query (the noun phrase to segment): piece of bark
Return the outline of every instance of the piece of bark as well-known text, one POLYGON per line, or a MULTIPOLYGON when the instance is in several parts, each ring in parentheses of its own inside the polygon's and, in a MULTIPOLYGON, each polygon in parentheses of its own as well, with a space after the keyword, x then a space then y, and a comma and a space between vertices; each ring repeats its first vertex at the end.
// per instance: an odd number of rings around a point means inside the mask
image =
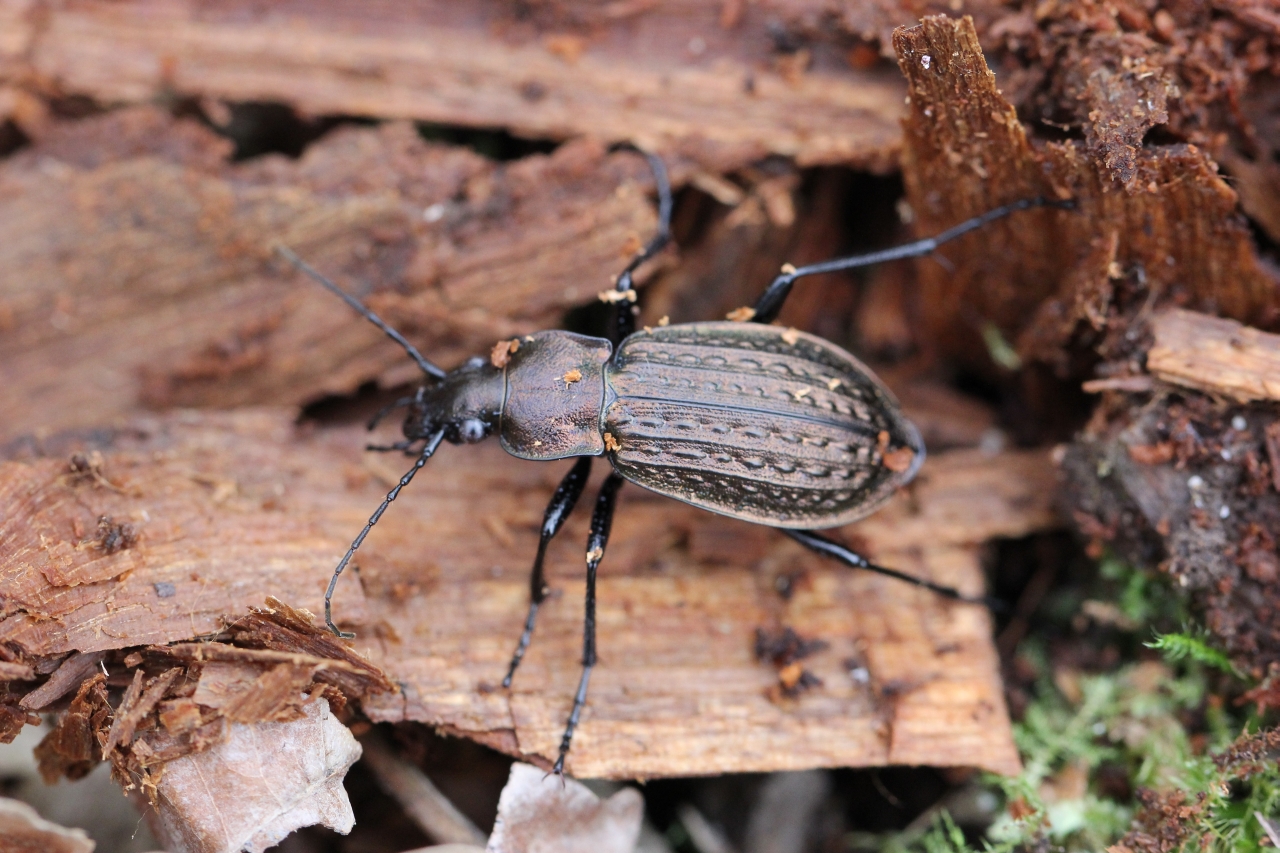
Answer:
POLYGON ((95 846, 83 829, 69 829, 45 820, 30 806, 20 801, 8 798, 0 798, 0 849, 12 853, 92 853, 95 846))
POLYGON ((1044 210, 1019 213, 939 250, 949 263, 920 262, 922 339, 939 352, 987 372, 994 370, 983 339, 984 324, 992 324, 1005 340, 1014 342, 1024 360, 1041 360, 1066 374, 1074 368, 1068 355, 1081 336, 1103 332, 1121 307, 1120 280, 1133 278, 1139 304, 1145 292, 1160 300, 1180 289, 1192 305, 1208 306, 1241 321, 1270 326, 1280 317, 1276 274, 1259 264, 1248 229, 1236 214, 1237 194, 1216 174, 1216 166, 1201 149, 1189 145, 1151 146, 1132 151, 1133 192, 1119 191, 1106 165, 1088 155, 1082 142, 1034 144, 988 70, 971 21, 928 17, 921 25, 895 33, 899 62, 909 81, 910 107, 902 162, 906 189, 919 234, 931 234, 1004 203, 1040 196, 1075 201, 1075 210, 1044 210))
POLYGON ((1151 320, 1154 342, 1147 354, 1146 366, 1149 372, 1160 380, 1242 402, 1265 400, 1280 401, 1280 335, 1265 333, 1232 320, 1173 308, 1157 315, 1151 320))
POLYGON ((168 761, 158 782, 156 811, 148 816, 154 829, 173 853, 235 853, 242 850, 260 853, 299 827, 322 824, 346 835, 355 820, 341 780, 362 751, 349 730, 331 715, 326 701, 316 698, 303 705, 303 718, 283 723, 231 724, 227 739, 210 750, 168 761))
POLYGON ((446 367, 490 348, 495 340, 557 326, 568 308, 591 302, 625 263, 628 243, 654 230, 655 213, 646 189, 653 183, 642 158, 583 141, 500 167, 464 149, 426 143, 408 123, 334 130, 294 162, 275 155, 240 164, 225 164, 226 143, 192 122, 175 120, 151 108, 138 108, 75 122, 0 164, 0 267, 24 273, 0 277, 0 403, 7 412, 0 438, 29 430, 100 424, 143 407, 303 403, 330 393, 347 394, 372 379, 392 384, 418 377, 403 351, 337 299, 272 255, 274 243, 283 243, 356 295, 446 367))
MULTIPOLYGON (((600 666, 568 766, 582 777, 626 777, 896 763, 981 766, 1007 772, 1016 769, 986 612, 889 579, 847 571, 809 554, 776 532, 711 515, 631 487, 624 490, 600 581, 600 666), (784 625, 830 646, 804 662, 826 685, 780 706, 766 696, 778 675, 751 651, 756 628, 784 625), (844 660, 864 658, 871 682, 851 679, 844 660), (775 593, 780 576, 798 578, 790 601, 775 593)), ((45 438, 42 456, 0 465, 0 504, 7 508, 0 531, 1 640, 32 656, 178 642, 171 654, 188 655, 207 647, 181 642, 220 629, 272 594, 318 614, 332 567, 408 461, 360 453, 365 436, 357 429, 297 428, 288 411, 186 414, 136 421, 113 431, 45 438), (111 556, 79 545, 77 533, 104 514, 136 521, 139 544, 111 556), (101 476, 118 487, 65 477, 68 456, 95 449, 101 453, 101 476)), ((588 518, 579 513, 550 548, 548 569, 553 595, 542 608, 535 640, 510 692, 498 687, 525 615, 528 571, 546 501, 564 468, 515 460, 491 444, 443 449, 385 516, 336 590, 335 617, 360 633, 353 646, 402 687, 397 694, 355 688, 367 714, 380 721, 418 720, 542 763, 553 759, 577 678, 581 636, 582 554, 588 518)), ((873 559, 976 594, 981 591, 979 542, 1053 527, 1054 473, 1045 453, 959 451, 932 456, 914 486, 874 517, 839 534, 873 559)), ((241 658, 267 652, 232 648, 241 658)))
MULTIPOLYGON (((14 15, 10 41, 22 45, 9 79, 37 78, 58 92, 114 103, 150 102, 161 96, 285 102, 307 113, 411 119, 475 127, 501 127, 520 136, 560 139, 587 136, 613 141, 633 140, 651 148, 681 152, 719 173, 774 153, 791 156, 803 163, 843 162, 888 169, 901 133, 902 81, 882 64, 860 69, 848 64, 842 35, 828 31, 820 44, 799 51, 776 48, 787 19, 822 37, 802 21, 829 13, 821 2, 797 9, 747 7, 732 27, 721 26, 719 6, 656 2, 619 17, 588 4, 558 21, 549 8, 530 14, 497 2, 460 4, 441 1, 358 10, 331 0, 267 13, 237 0, 202 5, 198 10, 178 0, 47 7, 39 17, 14 15)), ((903 11, 892 23, 906 23, 919 13, 903 11)))
POLYGON ((635 846, 644 812, 644 801, 637 790, 627 786, 603 801, 582 784, 573 780, 563 780, 527 764, 517 763, 512 766, 509 779, 500 796, 497 819, 486 849, 490 853, 631 853, 635 846))
POLYGON ((56 701, 69 692, 78 688, 97 668, 104 655, 98 651, 92 653, 75 653, 64 659, 48 680, 38 688, 25 695, 20 702, 21 707, 32 710, 40 710, 56 701))

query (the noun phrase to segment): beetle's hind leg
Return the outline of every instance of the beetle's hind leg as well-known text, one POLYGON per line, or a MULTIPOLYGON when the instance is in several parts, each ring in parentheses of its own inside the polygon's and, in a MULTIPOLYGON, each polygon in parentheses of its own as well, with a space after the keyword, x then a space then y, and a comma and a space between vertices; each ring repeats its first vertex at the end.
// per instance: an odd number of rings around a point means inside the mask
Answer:
POLYGON ((943 244, 1015 212, 1044 206, 1068 209, 1076 207, 1074 200, 1060 200, 1035 197, 1000 206, 956 225, 934 236, 876 252, 836 259, 799 268, 786 265, 755 303, 751 319, 756 322, 769 323, 775 319, 782 308, 796 280, 811 275, 848 270, 894 260, 918 257, 930 254, 943 244))
POLYGON ((590 675, 597 659, 596 646, 596 625, 595 616, 597 568, 603 557, 610 531, 615 507, 617 492, 624 479, 614 471, 604 482, 597 497, 587 544, 586 562, 587 566, 583 655, 582 662, 583 670, 553 770, 555 774, 562 775, 566 758, 585 703, 590 675))
POLYGON ((573 510, 584 488, 590 474, 592 457, 586 456, 580 458, 561 481, 545 511, 537 553, 533 565, 530 582, 530 604, 523 631, 503 682, 503 687, 510 687, 515 673, 530 643, 538 610, 547 593, 544 570, 544 560, 547 547, 550 541, 559 531, 573 510))
POLYGON ((873 564, 860 555, 843 545, 813 531, 783 529, 783 532, 804 546, 822 555, 836 560, 852 568, 862 569, 893 578, 928 589, 937 594, 950 599, 968 603, 981 604, 998 613, 1005 609, 1003 602, 987 596, 975 597, 967 596, 955 589, 897 570, 873 564))

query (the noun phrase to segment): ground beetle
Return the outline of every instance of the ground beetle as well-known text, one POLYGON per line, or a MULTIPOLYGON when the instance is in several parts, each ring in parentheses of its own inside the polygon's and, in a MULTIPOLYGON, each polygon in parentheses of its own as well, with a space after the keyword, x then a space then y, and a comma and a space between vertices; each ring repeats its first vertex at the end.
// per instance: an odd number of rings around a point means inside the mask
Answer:
POLYGON ((553 772, 562 773, 596 660, 595 631, 596 575, 609 535, 617 491, 624 480, 720 514, 778 528, 808 548, 850 566, 894 577, 961 601, 984 603, 932 582, 875 564, 814 530, 843 525, 872 513, 917 473, 926 453, 918 431, 902 414, 892 394, 866 366, 839 347, 813 335, 771 325, 798 278, 929 254, 939 245, 1013 212, 1043 205, 1070 205, 1038 198, 1002 206, 931 237, 886 250, 798 268, 786 265, 751 309, 734 312, 744 320, 665 325, 637 332, 633 272, 668 243, 673 198, 665 166, 658 157, 645 153, 655 177, 658 199, 658 232, 617 277, 615 289, 601 296, 616 308, 609 339, 546 330, 498 345, 489 359, 476 357, 448 373, 426 359, 397 331, 286 248, 278 249, 286 259, 338 296, 404 348, 427 376, 428 382, 390 408, 408 407, 403 441, 375 449, 403 451, 418 458, 377 509, 335 569, 325 595, 325 622, 338 637, 351 638, 331 621, 331 600, 338 578, 385 510, 445 440, 455 444, 476 443, 496 431, 505 450, 520 459, 549 460, 578 457, 547 506, 532 572, 529 612, 503 684, 508 688, 532 637, 538 608, 548 593, 543 566, 546 549, 580 498, 595 456, 606 455, 613 469, 599 491, 588 536, 583 669, 553 772))

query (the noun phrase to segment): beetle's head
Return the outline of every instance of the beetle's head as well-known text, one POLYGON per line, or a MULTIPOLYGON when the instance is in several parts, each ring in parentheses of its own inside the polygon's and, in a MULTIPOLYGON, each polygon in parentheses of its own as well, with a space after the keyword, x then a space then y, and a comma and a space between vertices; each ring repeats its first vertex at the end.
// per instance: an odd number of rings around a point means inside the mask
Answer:
POLYGON ((454 444, 475 443, 487 437, 498 424, 502 406, 505 382, 502 370, 494 367, 485 359, 476 356, 450 372, 436 384, 421 387, 410 407, 404 426, 405 437, 414 440, 425 438, 443 429, 446 440, 454 444))

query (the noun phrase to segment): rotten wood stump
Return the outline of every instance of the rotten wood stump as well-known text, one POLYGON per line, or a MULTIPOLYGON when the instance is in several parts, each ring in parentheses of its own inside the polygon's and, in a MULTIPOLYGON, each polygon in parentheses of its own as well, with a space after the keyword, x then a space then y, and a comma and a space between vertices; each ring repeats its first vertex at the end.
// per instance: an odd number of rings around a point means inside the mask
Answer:
MULTIPOLYGON (((914 764, 1017 770, 986 611, 881 577, 849 572, 814 557, 775 532, 703 513, 632 487, 625 490, 600 576, 600 663, 569 766, 575 775, 627 778, 807 767, 914 764), (786 629, 826 645, 801 662, 820 683, 791 697, 786 673, 756 657, 757 631, 774 638, 786 629)), ((186 642, 220 632, 270 595, 318 613, 331 567, 404 464, 398 457, 361 455, 358 430, 298 428, 287 410, 189 413, 135 420, 117 428, 14 444, 0 470, 0 504, 10 508, 0 528, 0 589, 5 590, 0 640, 34 675, 69 654, 186 642)), ((339 585, 335 615, 359 634, 354 647, 400 687, 392 693, 348 685, 350 695, 373 720, 418 720, 545 765, 555 753, 579 671, 584 513, 571 521, 549 551, 549 576, 555 594, 542 609, 534 644, 510 691, 498 687, 527 606, 527 576, 545 503, 562 468, 509 459, 496 445, 445 449, 388 513, 360 553, 359 572, 339 585)), ((1020 536, 1052 526, 1053 471, 1044 453, 959 450, 933 456, 914 486, 879 514, 840 533, 879 561, 979 594, 979 544, 995 536, 1020 536)))

